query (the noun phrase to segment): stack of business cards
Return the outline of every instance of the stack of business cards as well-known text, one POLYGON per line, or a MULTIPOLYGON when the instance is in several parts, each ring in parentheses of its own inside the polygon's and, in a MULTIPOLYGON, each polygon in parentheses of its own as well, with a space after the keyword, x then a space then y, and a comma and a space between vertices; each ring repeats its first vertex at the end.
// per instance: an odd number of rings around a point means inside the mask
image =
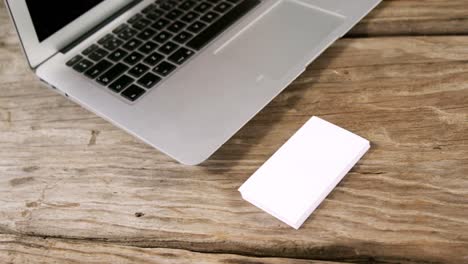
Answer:
POLYGON ((370 148, 369 141, 317 117, 313 117, 260 168, 239 189, 244 199, 294 228, 298 229, 333 189, 370 148))

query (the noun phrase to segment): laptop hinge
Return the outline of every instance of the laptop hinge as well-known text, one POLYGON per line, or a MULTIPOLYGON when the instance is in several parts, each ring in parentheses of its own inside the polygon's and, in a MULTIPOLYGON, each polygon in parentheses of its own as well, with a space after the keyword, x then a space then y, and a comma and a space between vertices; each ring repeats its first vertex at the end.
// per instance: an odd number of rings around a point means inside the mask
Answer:
POLYGON ((60 52, 65 54, 66 53, 75 47, 95 33, 118 17, 122 14, 130 9, 143 1, 144 0, 133 0, 132 2, 120 9, 115 13, 107 18, 96 26, 75 40, 62 49, 61 48, 60 52))

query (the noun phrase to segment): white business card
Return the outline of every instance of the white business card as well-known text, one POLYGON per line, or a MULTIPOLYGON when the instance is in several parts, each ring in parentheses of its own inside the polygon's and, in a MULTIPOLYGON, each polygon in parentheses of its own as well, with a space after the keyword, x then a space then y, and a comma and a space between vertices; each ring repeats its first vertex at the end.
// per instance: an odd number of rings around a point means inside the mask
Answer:
POLYGON ((333 189, 370 148, 369 141, 335 125, 316 117, 312 117, 309 121, 290 138, 272 157, 249 178, 239 189, 244 199, 294 228, 298 229, 333 189))

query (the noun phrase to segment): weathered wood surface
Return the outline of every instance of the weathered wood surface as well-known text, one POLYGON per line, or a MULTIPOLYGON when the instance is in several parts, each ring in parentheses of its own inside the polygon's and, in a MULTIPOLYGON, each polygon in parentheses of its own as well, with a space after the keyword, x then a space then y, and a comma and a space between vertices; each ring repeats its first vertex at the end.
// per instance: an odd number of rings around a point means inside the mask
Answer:
MULTIPOLYGON (((257 256, 315 259, 349 262, 408 263, 468 263, 468 63, 468 37, 424 37, 345 39, 338 42, 317 61, 296 81, 232 139, 211 159, 200 167, 182 166, 71 102, 42 87, 26 66, 10 29, 0 26, 1 39, 0 52, 0 233, 16 236, 2 236, 2 241, 29 241, 29 250, 48 246, 29 236, 60 238, 60 248, 80 247, 70 259, 80 260, 80 254, 103 252, 94 259, 112 262, 120 250, 128 257, 141 250, 133 247, 174 248, 147 250, 148 257, 166 252, 182 259, 192 251, 257 256), (312 115, 317 115, 368 138, 373 144, 372 149, 335 190, 299 231, 295 231, 243 201, 236 189, 312 115)), ((20 251, 23 246, 10 242, 3 242, 9 250, 20 251)), ((16 259, 7 253, 7 260, 21 262, 26 256, 16 259)), ((203 258, 208 255, 194 255, 189 258, 203 258)), ((240 263, 258 261, 243 259, 240 263)))
POLYGON ((176 264, 211 263, 240 264, 307 264, 341 264, 336 262, 315 261, 294 259, 274 258, 259 258, 242 256, 230 254, 206 254, 174 249, 138 248, 107 244, 89 242, 54 239, 47 239, 15 236, 11 235, 0 235, 0 260, 5 260, 1 263, 88 263, 97 263, 102 264, 104 259, 106 263, 117 263, 121 264, 130 263, 139 263, 176 264))
POLYGON ((350 32, 349 36, 376 36, 427 35, 447 35, 468 34, 468 2, 465 0, 452 0, 448 1, 440 0, 384 0, 376 9, 350 32))

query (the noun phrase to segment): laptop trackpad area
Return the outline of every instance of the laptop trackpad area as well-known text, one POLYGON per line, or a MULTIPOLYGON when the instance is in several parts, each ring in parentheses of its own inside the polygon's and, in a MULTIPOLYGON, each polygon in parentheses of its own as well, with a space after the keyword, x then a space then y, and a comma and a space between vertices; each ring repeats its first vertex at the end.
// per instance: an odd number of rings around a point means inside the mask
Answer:
POLYGON ((299 63, 304 60, 306 56, 314 52, 319 54, 322 50, 318 50, 326 40, 328 36, 344 22, 345 17, 328 11, 317 8, 307 2, 307 0, 302 1, 296 0, 285 0, 280 2, 274 7, 246 28, 239 34, 220 47, 214 54, 228 60, 231 65, 241 65, 244 73, 249 75, 264 76, 273 80, 280 79, 299 63))

